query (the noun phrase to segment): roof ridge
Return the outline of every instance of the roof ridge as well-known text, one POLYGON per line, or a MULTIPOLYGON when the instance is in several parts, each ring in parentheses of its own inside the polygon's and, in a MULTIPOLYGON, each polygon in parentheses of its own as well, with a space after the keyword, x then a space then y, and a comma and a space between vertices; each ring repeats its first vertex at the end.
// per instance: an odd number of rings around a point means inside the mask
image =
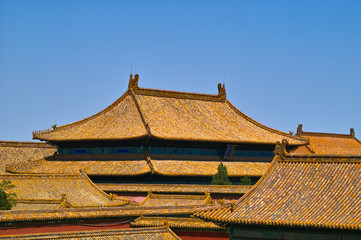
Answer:
POLYGON ((149 126, 149 125, 146 121, 143 113, 138 102, 138 100, 137 100, 135 95, 132 89, 129 90, 129 91, 132 98, 135 104, 141 118, 145 128, 148 134, 148 136, 151 136, 151 132, 149 126))
POLYGON ((34 146, 44 148, 57 148, 55 147, 43 142, 39 142, 25 141, 0 141, 0 147, 29 147, 34 146))
POLYGON ((134 94, 162 97, 176 98, 187 99, 199 100, 208 101, 223 101, 226 99, 220 94, 206 94, 202 93, 186 92, 180 91, 166 90, 147 88, 135 88, 137 89, 133 89, 134 94))
POLYGON ((361 163, 361 155, 331 155, 315 154, 311 155, 303 154, 289 154, 291 155, 286 155, 286 157, 283 161, 283 159, 277 160, 280 162, 295 162, 299 163, 299 162, 320 163, 361 163))
POLYGON ((303 132, 300 134, 295 134, 299 136, 305 135, 308 136, 319 136, 330 137, 334 137, 351 138, 356 138, 350 134, 333 133, 316 132, 303 132))
POLYGON ((99 112, 92 115, 88 117, 81 120, 58 127, 55 125, 54 124, 52 129, 38 130, 33 132, 33 139, 41 139, 39 140, 43 139, 37 135, 52 132, 65 129, 71 127, 75 126, 90 120, 95 118, 96 117, 109 111, 122 101, 125 97, 129 95, 130 90, 127 90, 126 92, 110 105, 104 109, 99 112))
MULTIPOLYGON (((237 113, 250 122, 254 124, 259 127, 277 134, 282 135, 286 137, 295 139, 301 141, 305 141, 305 143, 306 145, 309 141, 310 140, 299 137, 296 137, 296 135, 292 135, 288 134, 287 133, 264 125, 257 121, 245 114, 237 108, 227 99, 226 98, 226 103, 237 113)), ((304 144, 300 144, 298 145, 302 145, 304 144)))

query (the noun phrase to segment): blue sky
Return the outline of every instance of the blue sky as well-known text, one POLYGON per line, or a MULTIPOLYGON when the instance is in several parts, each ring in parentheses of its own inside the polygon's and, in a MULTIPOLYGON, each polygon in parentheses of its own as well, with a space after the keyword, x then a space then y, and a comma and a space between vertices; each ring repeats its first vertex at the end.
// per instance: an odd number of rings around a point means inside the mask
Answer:
POLYGON ((133 72, 140 75, 139 86, 143 87, 216 94, 218 81, 226 84, 227 98, 244 113, 267 126, 287 132, 296 130, 297 124, 302 123, 304 131, 349 133, 349 128, 354 127, 357 137, 361 139, 361 1, 325 1, 200 1, 91 1, 73 0, 33 1, 0 0, 0 140, 30 141, 32 137, 32 131, 49 128, 53 124, 62 125, 83 119, 100 111, 112 103, 126 91, 132 64, 133 72))

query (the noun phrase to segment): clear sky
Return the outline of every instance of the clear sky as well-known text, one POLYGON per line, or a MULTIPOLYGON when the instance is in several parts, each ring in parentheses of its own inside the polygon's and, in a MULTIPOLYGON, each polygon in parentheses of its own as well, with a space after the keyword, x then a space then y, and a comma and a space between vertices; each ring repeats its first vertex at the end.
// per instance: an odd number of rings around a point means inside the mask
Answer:
POLYGON ((49 128, 55 123, 59 126, 79 120, 94 114, 108 106, 126 91, 132 64, 133 72, 140 74, 139 87, 217 94, 217 82, 226 83, 227 98, 240 110, 254 119, 270 127, 284 131, 296 131, 297 123, 302 123, 304 131, 349 133, 349 128, 354 127, 357 138, 361 138, 361 0, 259 1, 200 1, 148 1, 34 0, 0 0, 0 140, 30 141, 33 131, 49 128))

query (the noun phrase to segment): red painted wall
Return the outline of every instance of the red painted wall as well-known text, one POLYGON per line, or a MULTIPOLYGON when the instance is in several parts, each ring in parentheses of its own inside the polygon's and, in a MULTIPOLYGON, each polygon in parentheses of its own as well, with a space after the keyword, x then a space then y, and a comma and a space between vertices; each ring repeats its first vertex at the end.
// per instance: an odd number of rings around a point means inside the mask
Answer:
POLYGON ((220 232, 193 232, 181 231, 177 231, 173 230, 177 236, 178 236, 183 240, 198 240, 196 239, 203 240, 229 240, 229 235, 228 233, 220 232))

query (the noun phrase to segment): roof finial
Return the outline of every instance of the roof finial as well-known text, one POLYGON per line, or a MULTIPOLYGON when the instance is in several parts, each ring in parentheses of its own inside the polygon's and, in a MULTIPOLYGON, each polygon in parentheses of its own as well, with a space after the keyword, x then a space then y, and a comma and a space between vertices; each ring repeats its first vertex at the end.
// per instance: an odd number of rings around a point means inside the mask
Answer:
POLYGON ((350 135, 351 137, 355 137, 355 133, 354 128, 350 128, 350 135))
POLYGON ((297 131, 297 135, 301 135, 303 132, 302 128, 302 124, 298 124, 297 131))
POLYGON ((222 99, 226 99, 226 95, 225 84, 222 85, 220 82, 218 85, 218 97, 219 95, 222 99))
POLYGON ((282 159, 283 160, 285 159, 285 155, 288 153, 286 149, 286 146, 288 143, 286 139, 283 139, 281 144, 278 140, 277 143, 277 144, 274 151, 273 151, 275 155, 276 155, 282 159))
POLYGON ((138 85, 139 75, 137 74, 135 74, 133 79, 133 75, 131 73, 130 76, 129 82, 128 86, 128 89, 133 90, 134 90, 138 89, 138 85))

